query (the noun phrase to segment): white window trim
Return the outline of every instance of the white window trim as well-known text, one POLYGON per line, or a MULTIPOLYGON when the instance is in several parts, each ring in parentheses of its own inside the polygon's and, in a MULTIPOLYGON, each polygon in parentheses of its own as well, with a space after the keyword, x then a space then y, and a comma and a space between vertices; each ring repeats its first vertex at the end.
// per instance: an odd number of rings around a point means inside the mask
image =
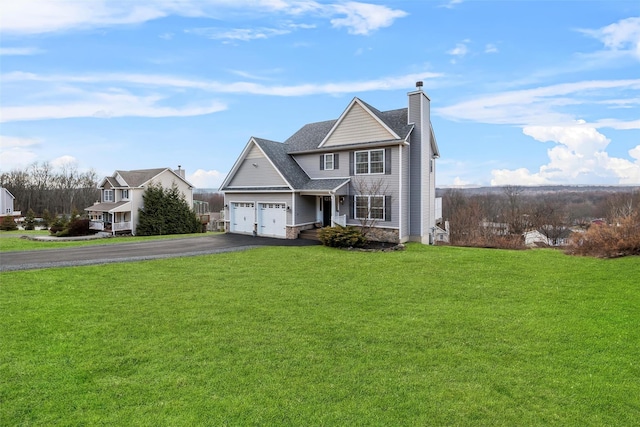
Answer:
POLYGON ((113 202, 115 201, 115 197, 114 190, 112 189, 105 189, 104 192, 104 202, 113 202))
POLYGON ((355 219, 364 220, 371 220, 386 221, 385 212, 386 214, 386 197, 383 195, 354 195, 354 209, 353 211, 355 219), (371 202, 372 198, 382 198, 382 204, 381 208, 382 216, 381 218, 375 218, 371 217, 372 208, 371 207, 371 202), (363 218, 358 216, 358 198, 367 198, 367 212, 368 218, 363 218))
POLYGON ((129 189, 122 189, 121 192, 121 196, 122 200, 129 200, 129 189))
POLYGON ((333 153, 325 153, 327 154, 323 154, 323 158, 324 170, 334 170, 335 162, 335 157, 333 153), (327 159, 330 158, 331 160, 331 167, 328 167, 328 164, 327 159))
POLYGON ((385 149, 374 149, 370 150, 355 151, 354 155, 354 163, 353 167, 355 175, 381 175, 385 174, 386 170, 385 171, 386 163, 386 157, 385 159, 386 154, 385 149), (378 151, 382 152, 382 172, 377 172, 371 173, 371 153, 374 152, 378 152, 378 151), (359 153, 367 153, 367 172, 358 172, 358 165, 357 158, 359 153))

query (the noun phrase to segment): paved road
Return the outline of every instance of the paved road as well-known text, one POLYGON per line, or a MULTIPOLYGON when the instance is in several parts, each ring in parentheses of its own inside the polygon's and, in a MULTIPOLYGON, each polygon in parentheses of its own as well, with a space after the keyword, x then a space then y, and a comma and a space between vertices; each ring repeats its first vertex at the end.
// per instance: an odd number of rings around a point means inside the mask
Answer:
POLYGON ((30 251, 8 252, 0 253, 0 271, 9 271, 48 268, 136 261, 163 258, 191 256, 236 251, 262 246, 306 246, 320 244, 315 241, 301 239, 291 240, 277 239, 230 234, 222 234, 211 236, 157 240, 145 242, 114 244, 109 244, 81 247, 30 251))

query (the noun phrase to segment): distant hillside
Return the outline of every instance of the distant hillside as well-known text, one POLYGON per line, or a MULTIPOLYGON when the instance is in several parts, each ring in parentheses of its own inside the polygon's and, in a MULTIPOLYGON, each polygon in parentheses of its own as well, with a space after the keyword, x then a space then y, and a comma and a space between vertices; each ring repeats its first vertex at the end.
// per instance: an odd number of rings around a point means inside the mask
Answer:
MULTIPOLYGON (((640 191, 640 185, 631 186, 619 185, 604 186, 594 185, 549 185, 547 186, 513 186, 522 190, 521 195, 528 196, 540 194, 561 193, 610 193, 636 191, 640 191)), ((505 186, 488 186, 486 187, 442 187, 436 189, 436 196, 441 197, 443 193, 449 190, 459 191, 466 195, 503 194, 505 186)))

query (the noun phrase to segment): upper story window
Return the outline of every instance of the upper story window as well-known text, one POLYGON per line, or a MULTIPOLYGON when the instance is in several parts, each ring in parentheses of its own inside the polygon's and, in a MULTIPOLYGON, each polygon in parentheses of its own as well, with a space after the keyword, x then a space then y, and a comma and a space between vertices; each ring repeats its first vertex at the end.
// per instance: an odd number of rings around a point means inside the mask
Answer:
POLYGON ((129 189, 122 189, 121 192, 121 199, 124 200, 128 200, 129 198, 129 189))
POLYGON ((339 169, 338 161, 340 156, 336 153, 327 153, 325 154, 320 154, 320 170, 335 170, 339 169))
POLYGON ((104 190, 104 194, 103 201, 106 202, 113 202, 114 200, 114 191, 111 189, 106 189, 104 190))
POLYGON ((355 174, 385 174, 385 149, 376 149, 378 150, 359 151, 355 152, 355 174))
POLYGON ((333 170, 334 168, 334 155, 333 153, 323 154, 324 166, 324 170, 333 170))

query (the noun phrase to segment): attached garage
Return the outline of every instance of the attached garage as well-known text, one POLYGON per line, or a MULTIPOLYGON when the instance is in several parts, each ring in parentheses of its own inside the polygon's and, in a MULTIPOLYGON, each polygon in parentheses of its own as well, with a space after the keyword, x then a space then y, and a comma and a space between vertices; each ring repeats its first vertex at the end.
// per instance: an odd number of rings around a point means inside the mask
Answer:
POLYGON ((258 214, 258 235, 267 237, 286 238, 286 203, 259 203, 258 214))
POLYGON ((255 203, 251 202, 232 202, 230 205, 230 231, 235 233, 252 234, 254 233, 255 219, 255 203))

